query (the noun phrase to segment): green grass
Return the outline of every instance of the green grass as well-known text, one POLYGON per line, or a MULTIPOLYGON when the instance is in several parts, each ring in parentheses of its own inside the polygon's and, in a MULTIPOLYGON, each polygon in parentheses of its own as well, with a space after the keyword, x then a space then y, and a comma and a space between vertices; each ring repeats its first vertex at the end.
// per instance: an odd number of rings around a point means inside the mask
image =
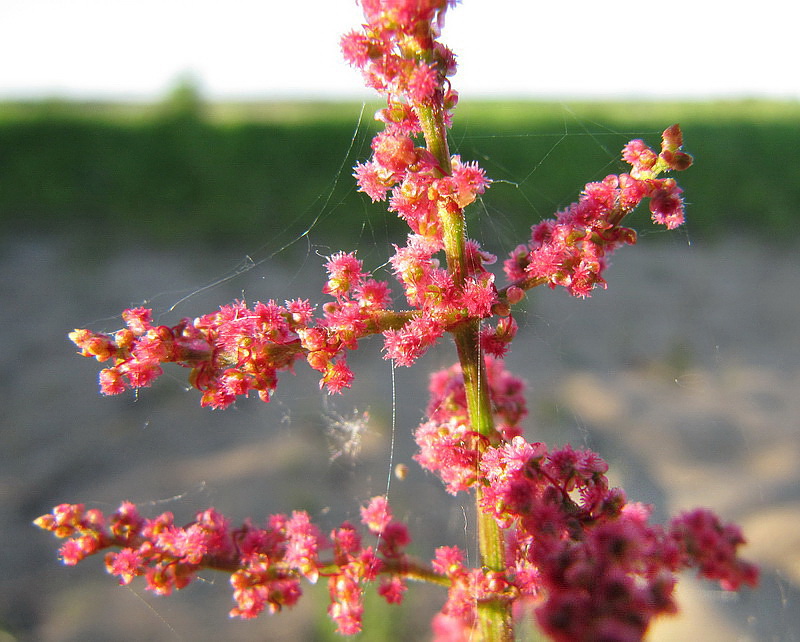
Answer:
MULTIPOLYGON (((401 240, 405 226, 354 189, 351 166, 370 155, 369 141, 376 128, 372 115, 381 103, 250 103, 204 104, 184 94, 156 105, 100 103, 41 102, 0 104, 0 217, 6 230, 83 234, 102 247, 141 237, 166 243, 266 241, 276 248, 297 238, 311 226, 316 242, 347 245, 360 237, 401 240)), ((618 153, 625 141, 638 136, 657 146, 661 129, 678 121, 684 129, 687 150, 695 156, 696 165, 679 177, 687 198, 690 233, 711 238, 731 233, 787 240, 796 238, 800 180, 800 103, 751 101, 692 103, 647 102, 631 103, 471 102, 465 99, 458 109, 451 137, 452 150, 466 159, 477 159, 496 183, 470 212, 475 234, 522 240, 530 225, 574 200, 585 182, 625 170, 618 153)), ((649 230, 646 215, 641 213, 635 227, 649 230)))

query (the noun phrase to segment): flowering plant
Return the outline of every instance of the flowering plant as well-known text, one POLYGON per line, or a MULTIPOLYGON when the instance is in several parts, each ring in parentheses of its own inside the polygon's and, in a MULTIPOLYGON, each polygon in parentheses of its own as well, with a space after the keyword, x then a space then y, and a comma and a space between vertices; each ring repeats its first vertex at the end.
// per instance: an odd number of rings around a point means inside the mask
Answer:
POLYGON ((149 589, 164 595, 188 585, 202 568, 229 572, 236 605, 229 614, 246 619, 294 605, 302 595, 302 580, 327 579, 330 595, 329 615, 342 635, 361 630, 363 592, 372 581, 389 604, 402 602, 408 580, 428 581, 446 587, 447 599, 432 623, 436 639, 513 640, 514 618, 529 606, 542 629, 555 640, 640 640, 655 615, 674 612, 675 572, 691 567, 730 590, 757 583, 757 568, 736 556, 743 534, 705 509, 693 510, 659 526, 649 522, 650 507, 627 501, 624 491, 609 486, 606 463, 594 452, 527 442, 518 423, 527 413, 520 380, 505 370, 502 361, 518 329, 511 311, 534 286, 564 287, 572 296, 585 297, 605 285, 606 258, 619 246, 636 243, 636 233, 622 223, 647 198, 653 221, 672 229, 684 222, 680 187, 663 173, 684 170, 691 164, 677 124, 665 130, 659 152, 634 139, 621 152, 631 171, 586 185, 578 201, 532 228, 531 240, 514 248, 504 263, 505 285, 487 268, 496 259, 466 236, 464 210, 492 185, 481 168, 450 154, 446 135, 458 97, 449 80, 456 70, 455 55, 437 39, 452 0, 361 0, 366 24, 342 38, 344 56, 387 101, 376 116, 385 126, 372 140, 372 157, 354 168, 358 187, 374 201, 384 201, 412 230, 389 261, 406 298, 407 309, 395 310, 388 283, 374 279, 354 253, 335 253, 327 259, 326 301, 319 311, 307 300, 246 304, 243 300, 171 327, 154 325, 150 309, 136 308, 122 312, 126 327, 111 335, 80 329, 69 335, 82 354, 111 364, 100 372, 100 391, 109 395, 151 385, 170 361, 187 368, 204 406, 224 408, 252 392, 269 402, 281 374, 303 359, 321 375, 320 386, 336 394, 353 384, 346 357, 366 335, 383 334, 384 358, 408 367, 446 334, 454 339, 459 363, 431 376, 428 417, 415 431, 418 464, 439 476, 449 493, 475 495, 481 563, 470 568, 458 546, 439 547, 428 564, 405 553, 411 537, 405 525, 394 519, 386 496, 375 497, 361 509, 361 522, 375 541, 368 545, 355 526, 347 522, 325 535, 303 510, 234 528, 215 508, 199 512, 193 522, 180 527, 169 512, 148 520, 128 501, 110 516, 80 504, 62 504, 34 523, 66 540, 59 553, 66 565, 104 551, 107 570, 124 585, 143 575, 149 589))

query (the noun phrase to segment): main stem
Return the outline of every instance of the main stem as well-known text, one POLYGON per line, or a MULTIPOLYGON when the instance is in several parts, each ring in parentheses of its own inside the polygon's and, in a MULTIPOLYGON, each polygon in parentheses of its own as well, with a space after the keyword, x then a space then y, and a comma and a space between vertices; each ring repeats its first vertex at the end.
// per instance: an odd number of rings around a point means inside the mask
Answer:
MULTIPOLYGON (((479 320, 475 319, 464 323, 452 330, 463 375, 470 424, 473 430, 488 438, 484 443, 497 441, 497 434, 494 427, 485 362, 478 340, 479 320)), ((465 255, 466 225, 463 210, 454 201, 440 200, 438 208, 448 269, 457 287, 463 287, 465 276, 465 255)), ((416 105, 415 109, 421 125, 428 149, 435 157, 443 175, 450 175, 452 170, 443 112, 439 106, 416 105)), ((505 567, 503 534, 493 518, 481 510, 482 489, 478 487, 476 494, 476 511, 478 526, 479 544, 482 566, 492 571, 502 572, 505 567)), ((485 642, 513 641, 513 625, 510 602, 498 600, 477 603, 481 639, 485 642)))

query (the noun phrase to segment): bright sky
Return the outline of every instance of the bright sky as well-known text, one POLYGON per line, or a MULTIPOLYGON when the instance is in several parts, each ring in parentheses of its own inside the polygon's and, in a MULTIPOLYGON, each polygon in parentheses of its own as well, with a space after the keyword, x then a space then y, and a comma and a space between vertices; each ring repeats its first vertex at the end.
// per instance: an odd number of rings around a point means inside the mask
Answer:
MULTIPOLYGON (((363 97, 358 74, 341 62, 338 44, 340 34, 360 24, 360 10, 352 0, 0 0, 0 99, 51 96, 83 98, 156 99, 182 74, 193 73, 208 98, 363 97)), ((482 95, 557 97, 561 98, 759 96, 800 99, 800 53, 796 43, 800 4, 783 0, 735 3, 718 0, 672 0, 662 3, 625 0, 465 0, 449 14, 443 38, 457 53, 460 65, 454 84, 464 97, 482 95)))

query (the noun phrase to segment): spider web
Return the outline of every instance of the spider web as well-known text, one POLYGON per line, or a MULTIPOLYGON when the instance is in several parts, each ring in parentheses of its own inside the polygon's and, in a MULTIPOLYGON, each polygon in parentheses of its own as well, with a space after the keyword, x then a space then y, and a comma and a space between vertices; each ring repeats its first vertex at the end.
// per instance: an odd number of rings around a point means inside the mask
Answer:
MULTIPOLYGON (((745 289, 767 258, 756 248, 734 244, 698 249, 687 231, 670 236, 645 230, 638 246, 620 250, 608 272, 609 290, 579 302, 559 292, 535 292, 515 314, 521 330, 506 362, 510 370, 528 380, 530 415, 525 425, 527 439, 593 448, 612 464, 612 482, 625 486, 631 500, 655 503, 658 518, 701 503, 759 532, 762 523, 797 517, 800 497, 788 491, 796 481, 797 444, 788 439, 797 416, 797 339, 771 324, 772 318, 797 312, 766 292, 745 289), (742 313, 741 288, 765 306, 751 317, 742 313), (741 289, 725 288, 733 280, 741 289)), ((475 564, 477 547, 470 500, 447 496, 440 483, 414 464, 412 432, 425 413, 427 373, 452 364, 456 355, 448 344, 431 351, 413 369, 398 368, 380 358, 381 338, 375 336, 347 358, 356 375, 353 390, 331 398, 318 390, 318 374, 299 362, 295 375, 283 374, 272 403, 244 400, 223 413, 200 409, 195 391, 188 390, 182 372, 169 371, 155 387, 121 398, 95 398, 92 367, 68 357, 69 391, 54 396, 55 402, 80 401, 80 410, 65 410, 66 435, 53 447, 61 458, 60 475, 47 477, 60 501, 82 500, 110 511, 124 498, 174 512, 179 523, 211 504, 235 522, 303 508, 326 530, 346 519, 358 523, 358 508, 374 495, 387 494, 397 518, 407 522, 414 541, 412 552, 428 560, 435 546, 459 544, 475 564), (397 465, 407 467, 407 475, 394 476, 397 465)), ((392 238, 385 222, 366 209, 354 247, 331 247, 316 231, 336 213, 342 193, 353 190, 352 163, 368 156, 369 138, 364 121, 367 106, 354 116, 353 135, 329 186, 295 219, 301 231, 255 243, 242 254, 148 249, 121 251, 102 270, 80 269, 75 280, 103 277, 105 296, 80 309, 80 296, 67 309, 86 327, 114 330, 120 321, 102 314, 135 304, 152 306, 160 323, 200 314, 236 298, 252 301, 301 297, 323 302, 324 255, 354 249, 376 277, 394 281, 386 267, 391 242, 403 244, 404 236, 392 238)), ((622 142, 639 136, 657 145, 658 131, 622 131, 582 116, 563 106, 563 127, 545 135, 520 131, 489 136, 473 133, 469 123, 453 131, 452 152, 480 162, 496 183, 469 213, 469 233, 502 260, 506 252, 527 238, 528 227, 575 199, 583 182, 623 170, 617 155, 622 142), (554 163, 567 173, 570 143, 588 137, 594 150, 593 176, 575 175, 573 189, 553 194, 537 178, 554 163), (513 168, 494 143, 539 148, 535 161, 513 168), (529 222, 506 215, 508 203, 528 208, 529 222)), ((254 622, 229 622, 230 588, 216 576, 164 600, 140 592, 108 592, 109 579, 87 562, 68 581, 97 588, 90 601, 104 614, 95 618, 98 632, 120 617, 137 621, 136 635, 162 639, 238 636, 248 639, 314 639, 314 620, 322 615, 299 608, 254 622)), ((761 591, 732 597, 684 578, 681 604, 688 616, 655 628, 652 639, 669 639, 677 633, 700 639, 792 639, 799 626, 790 607, 797 602, 797 569, 773 551, 761 591)), ((445 597, 438 590, 413 586, 404 607, 386 612, 407 639, 428 635, 428 619, 445 597)), ((796 257, 770 254, 774 291, 791 282, 796 257)), ((648 230, 647 218, 640 213, 633 226, 648 230)), ((324 600, 324 586, 311 592, 324 600)), ((50 564, 53 550, 41 554, 50 564)))

